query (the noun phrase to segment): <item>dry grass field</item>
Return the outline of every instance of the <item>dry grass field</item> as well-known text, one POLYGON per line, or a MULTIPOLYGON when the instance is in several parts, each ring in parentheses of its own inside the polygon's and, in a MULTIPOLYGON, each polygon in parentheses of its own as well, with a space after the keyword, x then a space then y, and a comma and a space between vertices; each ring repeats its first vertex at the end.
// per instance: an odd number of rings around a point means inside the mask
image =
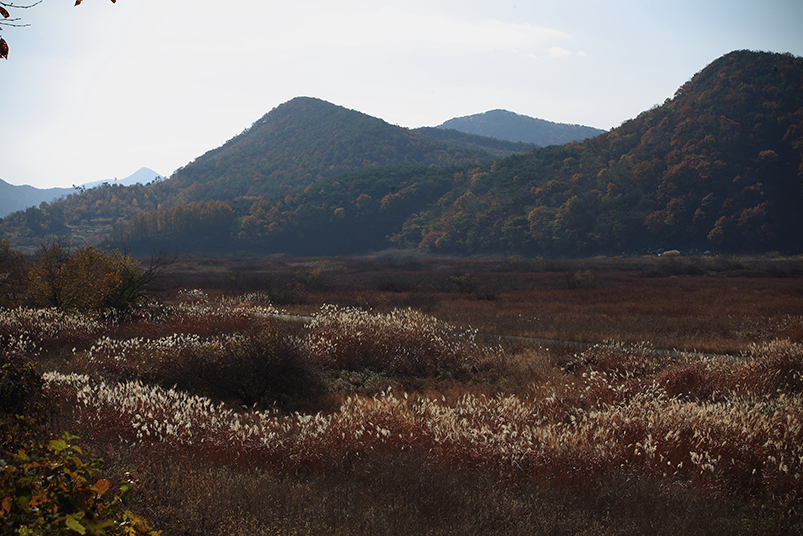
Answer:
POLYGON ((238 259, 183 259, 177 266, 170 287, 202 288, 214 295, 258 291, 269 292, 275 305, 292 313, 310 315, 325 303, 381 311, 411 307, 461 327, 472 327, 486 334, 594 343, 611 340, 710 353, 739 353, 751 343, 783 338, 801 341, 800 317, 803 313, 803 259, 663 258, 649 257, 564 260, 508 258, 475 260, 388 256, 371 258, 343 259, 242 258, 238 259))
POLYGON ((0 319, 4 361, 35 361, 54 406, 50 428, 76 433, 87 449, 104 458, 103 473, 115 480, 130 472, 138 481, 130 506, 165 535, 296 534, 578 534, 601 535, 676 534, 803 534, 803 260, 784 258, 454 259, 386 255, 361 258, 180 258, 155 290, 160 301, 126 317, 88 317, 41 310, 6 310, 0 319))

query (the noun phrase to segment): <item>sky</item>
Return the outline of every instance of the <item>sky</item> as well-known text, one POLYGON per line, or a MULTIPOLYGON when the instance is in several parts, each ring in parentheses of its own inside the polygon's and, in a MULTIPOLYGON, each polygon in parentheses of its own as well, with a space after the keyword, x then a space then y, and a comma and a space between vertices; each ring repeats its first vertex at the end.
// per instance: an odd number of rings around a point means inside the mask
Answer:
POLYGON ((45 0, 31 9, 11 10, 28 27, 0 29, 10 48, 8 60, 0 60, 0 179, 12 184, 28 184, 39 188, 64 187, 105 179, 123 178, 146 166, 165 176, 243 131, 270 110, 298 96, 316 97, 405 127, 436 126, 449 119, 499 109, 552 121, 610 129, 671 97, 679 87, 716 58, 739 48, 803 55, 803 0, 642 0, 297 0, 278 2, 271 0, 85 0, 77 7, 72 0, 45 0))

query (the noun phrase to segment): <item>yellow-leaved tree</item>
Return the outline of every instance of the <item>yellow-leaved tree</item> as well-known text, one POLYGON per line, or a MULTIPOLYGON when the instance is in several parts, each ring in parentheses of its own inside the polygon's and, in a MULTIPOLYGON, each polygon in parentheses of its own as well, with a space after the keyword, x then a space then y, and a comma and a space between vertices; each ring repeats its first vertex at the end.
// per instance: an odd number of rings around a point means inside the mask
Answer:
POLYGON ((34 258, 29 270, 29 293, 37 305, 44 307, 53 307, 65 310, 88 310, 106 308, 121 310, 130 309, 148 299, 147 287, 172 261, 164 256, 152 258, 149 268, 143 270, 139 262, 126 253, 121 253, 115 249, 102 250, 94 246, 80 246, 73 248, 63 238, 47 243, 43 243, 34 258))

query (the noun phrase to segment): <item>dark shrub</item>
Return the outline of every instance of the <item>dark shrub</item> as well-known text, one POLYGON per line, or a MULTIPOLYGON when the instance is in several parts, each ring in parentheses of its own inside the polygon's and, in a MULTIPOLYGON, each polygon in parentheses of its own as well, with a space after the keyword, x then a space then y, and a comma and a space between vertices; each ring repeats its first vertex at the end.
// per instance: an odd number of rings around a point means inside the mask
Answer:
POLYGON ((318 373, 301 354, 292 335, 284 328, 271 326, 262 330, 238 334, 223 339, 218 345, 204 347, 186 362, 175 383, 180 387, 225 400, 234 400, 246 406, 258 405, 263 407, 275 404, 287 408, 302 406, 322 393, 322 388, 318 373))

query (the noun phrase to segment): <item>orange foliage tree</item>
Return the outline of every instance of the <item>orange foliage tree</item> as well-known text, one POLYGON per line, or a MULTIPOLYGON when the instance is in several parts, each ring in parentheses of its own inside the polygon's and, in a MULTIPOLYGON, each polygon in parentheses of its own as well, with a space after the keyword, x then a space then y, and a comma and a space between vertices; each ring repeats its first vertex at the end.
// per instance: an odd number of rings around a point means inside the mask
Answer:
POLYGON ((92 246, 82 246, 72 249, 63 239, 48 243, 43 243, 36 255, 28 273, 29 293, 38 305, 63 309, 88 310, 102 308, 121 310, 130 308, 146 299, 145 288, 170 262, 163 258, 152 259, 151 267, 143 271, 140 267, 140 263, 127 254, 121 254, 117 249, 104 251, 92 246))

